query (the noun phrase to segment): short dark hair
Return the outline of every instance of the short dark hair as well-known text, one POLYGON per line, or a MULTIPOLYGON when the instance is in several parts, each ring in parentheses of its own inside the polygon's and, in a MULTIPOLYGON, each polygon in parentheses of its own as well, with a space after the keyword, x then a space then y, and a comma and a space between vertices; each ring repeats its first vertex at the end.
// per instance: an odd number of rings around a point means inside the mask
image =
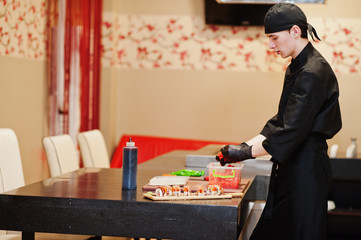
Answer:
POLYGON ((308 27, 307 25, 303 25, 301 26, 297 25, 301 30, 301 38, 305 38, 308 39, 308 27))

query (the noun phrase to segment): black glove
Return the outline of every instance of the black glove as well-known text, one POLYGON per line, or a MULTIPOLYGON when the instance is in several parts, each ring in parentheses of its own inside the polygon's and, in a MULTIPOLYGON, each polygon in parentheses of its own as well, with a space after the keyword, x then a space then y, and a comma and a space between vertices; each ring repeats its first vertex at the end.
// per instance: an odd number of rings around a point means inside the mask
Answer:
POLYGON ((243 143, 239 145, 227 145, 221 149, 222 157, 216 156, 216 159, 221 162, 219 163, 223 166, 227 163, 232 163, 239 162, 244 160, 253 158, 252 155, 252 146, 247 145, 246 143, 243 143))

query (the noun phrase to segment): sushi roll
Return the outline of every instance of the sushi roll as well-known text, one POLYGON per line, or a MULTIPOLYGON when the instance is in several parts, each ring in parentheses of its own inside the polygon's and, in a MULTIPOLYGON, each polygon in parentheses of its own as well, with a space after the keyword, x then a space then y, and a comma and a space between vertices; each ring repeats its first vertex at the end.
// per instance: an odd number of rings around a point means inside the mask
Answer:
POLYGON ((210 190, 207 190, 211 193, 208 195, 216 196, 214 195, 219 195, 218 192, 216 185, 211 185, 207 188, 210 190))
POLYGON ((158 187, 157 189, 156 187, 155 194, 157 197, 163 197, 165 193, 164 190, 164 188, 162 187, 158 187))
POLYGON ((206 191, 205 195, 211 195, 212 191, 211 193, 211 187, 212 189, 211 185, 208 185, 206 189, 206 191))
POLYGON ((197 194, 196 192, 197 196, 205 196, 206 194, 206 192, 204 188, 202 187, 204 186, 199 186, 197 190, 197 194))
POLYGON ((186 196, 191 196, 191 191, 189 186, 184 186, 183 189, 183 195, 186 196))
POLYGON ((165 186, 165 193, 166 191, 165 196, 169 196, 169 197, 173 195, 173 192, 172 187, 168 186, 165 186))
POLYGON ((223 193, 223 188, 219 185, 214 185, 216 189, 217 193, 217 195, 222 195, 223 193))
POLYGON ((179 186, 175 186, 173 187, 172 188, 172 192, 173 196, 179 197, 181 192, 180 189, 180 187, 179 186))

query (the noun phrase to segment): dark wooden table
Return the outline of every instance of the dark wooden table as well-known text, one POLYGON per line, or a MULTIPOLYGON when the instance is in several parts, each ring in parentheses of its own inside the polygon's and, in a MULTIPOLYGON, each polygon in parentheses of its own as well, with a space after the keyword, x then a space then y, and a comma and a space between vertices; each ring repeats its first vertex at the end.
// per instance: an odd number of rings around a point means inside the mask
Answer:
POLYGON ((112 169, 86 168, 28 185, 0 195, 0 229, 22 231, 24 239, 34 239, 34 232, 41 232, 106 236, 113 236, 188 240, 201 239, 234 240, 238 238, 242 225, 241 207, 242 199, 238 198, 219 200, 153 201, 143 198, 142 186, 148 183, 152 177, 177 170, 184 169, 186 151, 175 151, 138 165, 137 190, 122 190, 122 169, 112 169))

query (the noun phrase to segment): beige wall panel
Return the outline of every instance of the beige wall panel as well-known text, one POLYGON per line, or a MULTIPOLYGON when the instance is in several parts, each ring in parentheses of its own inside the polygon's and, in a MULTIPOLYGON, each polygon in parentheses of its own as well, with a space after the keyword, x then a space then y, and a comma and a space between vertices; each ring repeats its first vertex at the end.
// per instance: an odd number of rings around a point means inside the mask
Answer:
POLYGON ((102 68, 101 75, 101 83, 100 116, 100 129, 104 137, 109 155, 112 156, 114 148, 117 144, 119 140, 119 136, 115 134, 117 126, 116 119, 117 112, 119 111, 119 107, 116 101, 117 91, 117 85, 118 81, 116 76, 114 76, 114 72, 116 72, 116 69, 110 68, 102 68))
POLYGON ((343 124, 341 131, 330 141, 331 144, 334 143, 339 145, 340 152, 339 155, 340 157, 344 157, 347 148, 351 142, 351 137, 356 137, 359 146, 358 151, 358 157, 361 157, 360 151, 361 145, 361 97, 360 93, 361 87, 360 74, 355 74, 353 75, 344 75, 339 77, 340 95, 340 102, 343 124))
POLYGON ((210 140, 233 141, 244 141, 259 133, 266 121, 276 113, 278 101, 282 88, 282 74, 278 73, 269 74, 263 73, 245 73, 226 71, 182 71, 160 70, 118 70, 116 90, 117 113, 116 120, 118 137, 123 134, 136 134, 210 140))
POLYGON ((47 127, 46 118, 46 68, 44 61, 38 61, 7 57, 0 57, 1 74, 0 83, 0 110, 1 114, 0 123, 0 128, 12 128, 15 132, 18 138, 23 166, 25 181, 28 184, 45 178, 49 176, 47 161, 43 153, 42 145, 41 141, 43 136, 45 136, 47 127))

